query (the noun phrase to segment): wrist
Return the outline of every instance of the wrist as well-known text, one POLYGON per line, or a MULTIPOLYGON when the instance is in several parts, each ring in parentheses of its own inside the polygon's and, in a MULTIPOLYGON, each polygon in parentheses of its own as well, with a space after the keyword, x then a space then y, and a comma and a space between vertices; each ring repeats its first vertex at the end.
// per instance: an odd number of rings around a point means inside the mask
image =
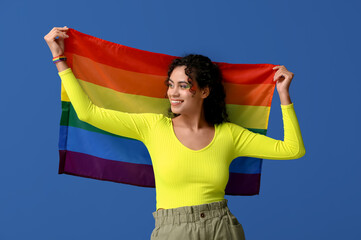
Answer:
POLYGON ((285 93, 279 93, 279 94, 281 105, 288 105, 292 103, 290 96, 288 92, 283 92, 285 93))
POLYGON ((278 91, 279 96, 289 96, 290 95, 288 90, 282 90, 278 91))
POLYGON ((55 64, 62 61, 66 61, 67 60, 66 56, 62 55, 58 55, 60 56, 57 56, 52 59, 55 64))
POLYGON ((53 58, 61 55, 65 55, 64 54, 63 52, 52 52, 53 58))

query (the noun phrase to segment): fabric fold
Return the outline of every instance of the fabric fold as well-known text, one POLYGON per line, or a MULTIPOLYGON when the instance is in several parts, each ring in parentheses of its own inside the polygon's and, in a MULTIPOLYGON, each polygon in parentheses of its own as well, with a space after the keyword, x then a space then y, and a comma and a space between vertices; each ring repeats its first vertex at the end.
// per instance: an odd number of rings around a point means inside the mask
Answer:
MULTIPOLYGON (((65 39, 65 54, 68 64, 82 88, 92 102, 100 107, 130 113, 156 113, 166 115, 170 102, 165 98, 166 88, 164 81, 167 76, 168 66, 176 56, 150 52, 114 43, 85 34, 70 28, 68 32, 69 38, 65 39)), ((62 84, 61 96, 62 106, 59 140, 59 174, 67 174, 146 187, 155 187, 154 174, 150 157, 145 145, 138 140, 104 131, 79 120, 62 84)), ((216 62, 222 72, 227 96, 226 99, 227 109, 231 122, 244 127, 254 132, 266 135, 272 99, 275 87, 273 64, 235 64, 216 62)), ((252 195, 259 194, 262 163, 262 159, 247 157, 240 157, 233 160, 230 166, 230 174, 225 193, 229 195, 252 195)), ((71 70, 65 70, 58 74, 66 74, 71 70)))

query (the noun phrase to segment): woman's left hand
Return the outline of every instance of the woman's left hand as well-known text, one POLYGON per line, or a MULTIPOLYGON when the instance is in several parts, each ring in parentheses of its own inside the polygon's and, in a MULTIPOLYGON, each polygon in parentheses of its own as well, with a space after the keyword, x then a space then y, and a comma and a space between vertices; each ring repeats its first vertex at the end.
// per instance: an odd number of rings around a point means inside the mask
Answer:
POLYGON ((291 72, 287 70, 285 66, 281 65, 277 66, 276 66, 272 69, 274 70, 278 69, 274 76, 274 80, 272 81, 277 81, 277 85, 276 85, 278 93, 289 93, 289 87, 294 76, 294 73, 291 72))

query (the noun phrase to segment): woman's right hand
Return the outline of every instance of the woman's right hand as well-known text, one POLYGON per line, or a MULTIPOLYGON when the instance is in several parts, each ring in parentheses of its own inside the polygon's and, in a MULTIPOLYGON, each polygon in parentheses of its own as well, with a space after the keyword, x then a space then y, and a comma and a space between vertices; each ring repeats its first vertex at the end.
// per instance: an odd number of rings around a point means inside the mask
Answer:
POLYGON ((64 39, 70 37, 65 33, 69 30, 68 29, 65 25, 64 27, 54 27, 48 34, 44 36, 44 39, 48 45, 53 56, 54 57, 65 54, 64 53, 64 39), (58 39, 55 38, 58 37, 58 39))

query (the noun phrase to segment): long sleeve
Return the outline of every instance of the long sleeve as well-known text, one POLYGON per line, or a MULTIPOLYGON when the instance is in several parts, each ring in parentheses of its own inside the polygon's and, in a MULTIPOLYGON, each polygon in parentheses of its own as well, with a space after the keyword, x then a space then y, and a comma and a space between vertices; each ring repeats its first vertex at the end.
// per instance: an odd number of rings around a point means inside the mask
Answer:
POLYGON ((65 70, 58 73, 69 98, 76 112, 79 119, 105 131, 118 135, 139 140, 144 142, 147 132, 152 128, 152 124, 160 118, 162 114, 144 113, 140 114, 134 113, 127 113, 109 109, 102 108, 93 104, 82 88, 72 71, 71 68, 65 70))
POLYGON ((235 157, 242 156, 254 157, 267 159, 284 160, 300 158, 305 155, 305 149, 299 125, 294 108, 293 103, 286 105, 281 105, 284 128, 284 140, 276 140, 261 134, 254 133, 244 128, 231 123, 230 127, 233 137, 235 146, 235 157))

